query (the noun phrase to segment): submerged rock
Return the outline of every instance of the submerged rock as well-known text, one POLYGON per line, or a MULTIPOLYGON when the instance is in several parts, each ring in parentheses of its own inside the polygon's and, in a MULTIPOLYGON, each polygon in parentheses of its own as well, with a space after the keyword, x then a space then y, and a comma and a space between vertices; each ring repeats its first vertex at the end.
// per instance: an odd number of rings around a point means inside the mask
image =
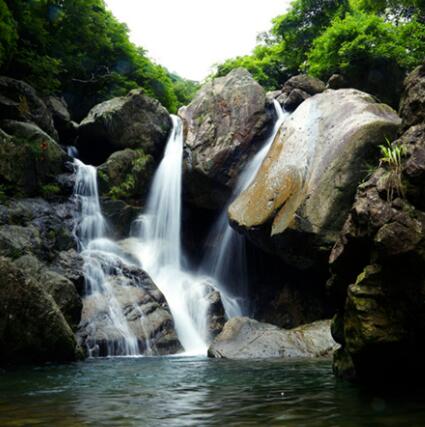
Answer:
POLYGON ((223 206, 230 195, 237 178, 250 154, 259 148, 259 144, 267 134, 272 120, 272 114, 267 105, 265 91, 252 77, 245 69, 235 69, 226 76, 212 80, 203 86, 189 106, 181 109, 179 113, 185 124, 186 143, 188 151, 186 157, 186 171, 184 176, 186 197, 189 201, 199 207, 211 209, 223 206))
POLYGON ((24 122, 31 122, 40 128, 55 140, 58 140, 58 135, 54 126, 52 115, 44 102, 37 94, 34 88, 22 81, 16 80, 8 77, 0 76, 0 120, 9 119, 24 122))
POLYGON ((360 91, 343 89, 337 91, 329 90, 305 101, 283 125, 274 142, 254 181, 230 206, 229 215, 232 226, 246 235, 256 244, 266 250, 279 255, 290 264, 300 268, 308 268, 325 258, 336 240, 352 203, 357 185, 367 173, 364 169, 367 162, 379 155, 378 145, 394 135, 400 124, 400 119, 390 107, 378 103, 370 96, 360 91))
POLYGON ((81 352, 77 344, 72 331, 54 300, 43 288, 43 284, 27 274, 6 258, 0 258, 0 363, 5 364, 15 364, 19 363, 57 361, 59 362, 75 360, 81 356, 81 352))
POLYGON ((78 147, 82 160, 90 164, 101 164, 113 153, 127 148, 134 149, 142 149, 145 153, 154 156, 158 161, 162 153, 172 124, 171 119, 166 109, 157 101, 145 95, 142 90, 132 90, 127 96, 114 98, 95 106, 81 123, 79 127, 79 136, 78 147))
POLYGON ((219 334, 208 349, 208 356, 216 358, 245 359, 284 358, 288 359, 297 358, 312 358, 330 356, 337 347, 337 345, 331 336, 329 320, 319 321, 289 330, 280 329, 276 326, 244 317, 230 319, 224 327, 223 331, 219 334))

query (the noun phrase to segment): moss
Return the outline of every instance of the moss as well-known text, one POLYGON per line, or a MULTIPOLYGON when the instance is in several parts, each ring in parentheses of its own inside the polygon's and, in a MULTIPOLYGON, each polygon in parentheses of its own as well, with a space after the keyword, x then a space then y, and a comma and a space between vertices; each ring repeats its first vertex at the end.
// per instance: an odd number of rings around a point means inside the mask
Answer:
POLYGON ((60 193, 61 189, 60 189, 59 185, 51 183, 49 184, 43 185, 41 188, 41 195, 45 197, 54 196, 60 193))

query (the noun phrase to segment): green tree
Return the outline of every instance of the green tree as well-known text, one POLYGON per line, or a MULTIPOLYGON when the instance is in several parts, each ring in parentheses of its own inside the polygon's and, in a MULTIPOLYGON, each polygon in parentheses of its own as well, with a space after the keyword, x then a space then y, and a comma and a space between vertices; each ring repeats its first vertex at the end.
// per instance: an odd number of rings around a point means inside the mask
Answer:
POLYGON ((16 24, 9 9, 4 1, 5 0, 0 0, 0 67, 7 63, 16 46, 18 36, 17 33, 16 24))

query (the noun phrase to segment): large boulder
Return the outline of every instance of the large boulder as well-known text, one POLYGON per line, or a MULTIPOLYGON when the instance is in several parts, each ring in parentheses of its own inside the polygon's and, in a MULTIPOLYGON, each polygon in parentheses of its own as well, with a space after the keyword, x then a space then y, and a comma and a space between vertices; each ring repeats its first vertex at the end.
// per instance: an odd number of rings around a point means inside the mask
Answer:
POLYGON ((330 356, 337 347, 337 345, 331 336, 329 320, 319 321, 290 330, 281 329, 276 326, 244 317, 231 319, 227 322, 223 330, 215 339, 208 350, 209 357, 233 359, 262 359, 269 358, 300 359, 330 356))
POLYGON ((183 350, 177 337, 172 316, 164 297, 148 275, 141 269, 119 257, 114 257, 112 263, 110 254, 94 251, 89 251, 84 255, 87 271, 100 268, 104 273, 105 289, 102 293, 96 289, 87 292, 83 300, 83 308, 82 317, 77 335, 81 345, 86 347, 90 354, 98 356, 105 356, 111 353, 111 349, 117 349, 123 342, 123 333, 111 320, 110 312, 120 312, 123 317, 122 321, 127 325, 129 334, 137 340, 137 345, 140 352, 147 355, 172 354, 183 350))
POLYGON ((399 128, 400 120, 396 113, 387 105, 379 104, 370 96, 360 91, 343 89, 338 91, 328 90, 305 101, 283 125, 274 142, 254 181, 229 207, 229 215, 232 226, 249 237, 254 243, 266 250, 279 255, 290 264, 303 269, 313 267, 316 263, 325 262, 331 248, 336 240, 353 201, 357 186, 366 174, 367 163, 376 159, 379 154, 378 145, 385 143, 385 138, 392 138, 399 128))
POLYGON ((212 209, 220 207, 225 204, 248 157, 257 149, 269 130, 272 119, 271 108, 269 112, 265 91, 245 69, 235 69, 226 76, 212 80, 203 86, 189 106, 181 109, 179 113, 184 122, 187 148, 186 157, 186 169, 184 177, 185 183, 184 188, 186 192, 185 196, 191 203, 203 208, 212 209))
POLYGON ((8 77, 0 76, 0 120, 8 119, 26 122, 31 122, 39 127, 51 137, 57 141, 58 135, 56 131, 51 113, 44 102, 37 94, 34 88, 22 81, 16 80, 8 77))
POLYGON ((81 354, 72 331, 54 300, 43 288, 42 284, 32 277, 27 275, 6 258, 0 258, 0 364, 7 364, 55 361, 59 362, 76 360, 81 354))
POLYGON ((57 176, 66 170, 65 165, 68 157, 59 145, 46 133, 33 123, 27 123, 10 120, 3 120, 0 124, 0 143, 0 182, 5 193, 10 196, 21 195, 48 195, 52 193, 60 193, 60 188, 55 181, 57 176))
POLYGON ((97 105, 89 112, 87 116, 80 124, 78 146, 81 158, 87 163, 98 165, 102 163, 113 153, 127 148, 134 149, 142 149, 147 154, 154 156, 157 160, 161 157, 172 123, 171 119, 166 109, 157 101, 145 95, 142 90, 132 90, 127 96, 114 98, 97 105))

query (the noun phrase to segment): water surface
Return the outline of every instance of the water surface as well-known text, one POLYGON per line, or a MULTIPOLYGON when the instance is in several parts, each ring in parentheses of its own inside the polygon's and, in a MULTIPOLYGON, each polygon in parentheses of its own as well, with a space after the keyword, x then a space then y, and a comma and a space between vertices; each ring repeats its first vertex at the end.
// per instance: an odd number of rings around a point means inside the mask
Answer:
POLYGON ((324 427, 425 426, 425 398, 423 394, 387 384, 385 392, 373 392, 335 379, 332 374, 330 361, 298 362, 266 361, 238 361, 212 360, 204 358, 165 357, 161 358, 126 358, 96 359, 68 365, 51 365, 35 368, 24 368, 0 373, 0 426, 249 426, 324 427))

